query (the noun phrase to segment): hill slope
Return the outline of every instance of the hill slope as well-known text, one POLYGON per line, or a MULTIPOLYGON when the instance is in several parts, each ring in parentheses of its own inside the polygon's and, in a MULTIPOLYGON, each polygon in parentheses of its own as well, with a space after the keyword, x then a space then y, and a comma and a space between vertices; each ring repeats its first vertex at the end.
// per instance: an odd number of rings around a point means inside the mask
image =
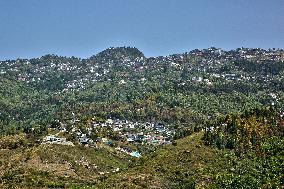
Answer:
MULTIPOLYGON (((179 140, 173 145, 158 150, 147 158, 141 159, 137 166, 126 171, 110 177, 100 184, 100 188, 201 188, 278 188, 284 186, 283 164, 284 162, 284 126, 283 118, 271 110, 260 110, 235 116, 235 118, 225 119, 220 118, 218 124, 214 124, 219 126, 219 130, 206 130, 206 133, 200 132, 179 140), (234 147, 224 148, 226 145, 220 145, 219 148, 214 148, 215 144, 211 141, 225 141, 232 137, 233 123, 237 127, 235 133, 242 132, 242 136, 236 139, 234 147), (250 134, 257 130, 257 135, 252 139, 250 134), (211 143, 212 145, 206 146, 205 143, 211 143), (249 145, 249 140, 254 141, 249 145), (258 121, 252 123, 252 119, 258 121), (242 121, 238 121, 241 117, 242 121), (211 137, 207 136, 215 135, 211 137)), ((207 128, 212 128, 212 125, 208 125, 207 128)))
POLYGON ((137 48, 122 47, 108 49, 88 59, 83 59, 72 57, 62 57, 54 55, 48 55, 28 60, 23 59, 0 61, 1 84, 0 89, 0 132, 7 133, 7 128, 15 126, 21 127, 49 126, 55 119, 67 124, 72 118, 72 112, 88 118, 94 115, 104 118, 108 115, 114 117, 139 121, 159 120, 169 123, 191 125, 206 120, 208 116, 215 117, 221 114, 244 111, 249 109, 273 103, 282 109, 284 102, 283 88, 284 84, 284 50, 272 50, 241 48, 229 51, 225 51, 221 49, 211 48, 166 56, 146 58, 137 48))
POLYGON ((284 148, 284 126, 283 115, 271 109, 261 109, 241 114, 229 114, 205 125, 204 131, 198 132, 184 138, 173 141, 171 145, 162 146, 155 151, 138 159, 133 159, 109 146, 101 145, 95 148, 79 146, 47 145, 46 144, 36 145, 29 144, 24 134, 1 137, 0 144, 0 188, 7 188, 95 188, 159 188, 163 189, 180 188, 188 189, 195 188, 279 188, 284 186, 283 178, 284 148))
POLYGON ((0 149, 0 188, 50 188, 73 188, 81 186, 92 186, 97 184, 100 180, 109 175, 122 170, 126 169, 131 158, 108 148, 95 149, 76 146, 50 145, 42 145, 38 146, 10 149, 0 149))

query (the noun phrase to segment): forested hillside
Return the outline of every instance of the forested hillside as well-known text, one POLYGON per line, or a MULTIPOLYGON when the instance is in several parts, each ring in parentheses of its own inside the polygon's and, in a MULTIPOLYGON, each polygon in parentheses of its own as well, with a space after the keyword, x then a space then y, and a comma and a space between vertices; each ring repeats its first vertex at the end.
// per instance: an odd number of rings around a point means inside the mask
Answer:
POLYGON ((254 108, 273 104, 277 107, 282 107, 283 102, 284 70, 284 50, 270 50, 242 48, 230 51, 213 48, 201 50, 196 50, 182 54, 177 54, 164 57, 147 58, 137 48, 122 47, 108 49, 88 59, 83 59, 72 57, 61 57, 54 55, 46 55, 42 57, 28 60, 24 59, 10 60, 0 62, 1 85, 0 96, 0 118, 1 132, 13 132, 8 130, 16 128, 40 126, 48 126, 55 120, 68 124, 72 118, 72 112, 88 121, 93 115, 104 119, 109 115, 118 118, 143 121, 158 120, 168 123, 183 124, 193 124, 205 121, 209 118, 232 112, 239 112, 254 108))
POLYGON ((284 185, 283 180, 284 90, 284 51, 280 49, 262 49, 240 48, 230 51, 214 48, 195 50, 181 54, 148 58, 136 48, 128 47, 120 47, 107 49, 87 59, 47 55, 37 58, 0 61, 0 188, 177 188, 280 188, 284 185))

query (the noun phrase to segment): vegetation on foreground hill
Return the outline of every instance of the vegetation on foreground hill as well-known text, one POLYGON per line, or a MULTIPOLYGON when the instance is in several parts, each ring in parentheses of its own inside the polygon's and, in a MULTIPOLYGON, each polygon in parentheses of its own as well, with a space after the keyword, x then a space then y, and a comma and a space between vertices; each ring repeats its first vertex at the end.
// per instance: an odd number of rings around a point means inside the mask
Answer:
MULTIPOLYGON (((40 146, 20 147, 14 147, 11 149, 0 149, 0 188, 25 188, 29 189, 36 188, 75 188, 91 186, 96 186, 98 182, 111 174, 114 174, 127 168, 131 158, 121 153, 115 151, 109 148, 104 148, 96 149, 77 146, 47 145, 38 145, 40 146)), ((6 139, 7 140, 13 140, 11 139, 6 139)))
POLYGON ((102 188, 207 188, 280 188, 284 186, 283 164, 284 162, 284 126, 283 118, 278 114, 272 110, 257 110, 243 114, 239 114, 232 118, 232 114, 220 119, 214 123, 214 127, 208 125, 206 132, 196 133, 188 137, 178 140, 176 144, 159 150, 153 154, 145 158, 140 159, 136 166, 116 175, 110 177, 98 186, 102 188), (231 137, 236 137, 234 146, 229 145, 224 141, 231 141, 231 137), (253 139, 254 131, 258 132, 253 139), (258 120, 253 123, 252 120, 258 120), (235 129, 235 133, 231 131, 235 129))
POLYGON ((0 142, 1 146, 0 155, 0 170, 1 188, 187 188, 279 188, 283 187, 284 140, 283 135, 284 121, 280 114, 272 109, 258 109, 244 114, 229 114, 205 125, 204 130, 178 140, 169 145, 162 147, 142 158, 134 159, 107 146, 102 146, 96 149, 79 146, 45 145, 30 145, 28 139, 24 140, 23 135, 16 135, 2 138, 0 142))

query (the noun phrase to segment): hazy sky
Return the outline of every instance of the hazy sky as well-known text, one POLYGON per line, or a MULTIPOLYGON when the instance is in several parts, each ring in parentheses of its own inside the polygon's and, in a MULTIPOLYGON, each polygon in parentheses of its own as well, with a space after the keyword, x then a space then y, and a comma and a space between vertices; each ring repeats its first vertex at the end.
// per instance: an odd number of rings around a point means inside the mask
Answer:
POLYGON ((88 57, 112 46, 134 46, 143 51, 146 56, 152 56, 165 55, 189 51, 196 48, 207 48, 213 46, 228 49, 233 49, 239 47, 284 48, 284 0, 165 0, 0 0, 0 60, 6 59, 39 57, 45 54, 54 54, 68 56, 88 57))

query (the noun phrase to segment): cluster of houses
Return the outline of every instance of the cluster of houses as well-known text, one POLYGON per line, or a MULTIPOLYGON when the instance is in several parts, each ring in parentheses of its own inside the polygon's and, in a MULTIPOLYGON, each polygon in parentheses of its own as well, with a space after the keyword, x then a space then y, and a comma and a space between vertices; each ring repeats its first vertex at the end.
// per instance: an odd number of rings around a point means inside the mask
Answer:
POLYGON ((95 129, 100 127, 104 127, 109 129, 115 133, 116 134, 120 136, 119 138, 125 139, 128 143, 136 143, 153 145, 157 145, 168 144, 171 142, 172 138, 175 133, 174 130, 171 130, 170 127, 162 123, 156 123, 146 122, 144 123, 128 121, 128 120, 111 119, 107 119, 105 123, 100 123, 94 122, 93 124, 93 128, 95 129))
POLYGON ((49 135, 43 138, 43 142, 41 143, 46 144, 56 144, 63 145, 74 146, 74 145, 71 141, 67 141, 66 138, 64 138, 54 135, 49 135))
POLYGON ((232 60, 243 59, 256 61, 260 62, 261 61, 278 61, 283 62, 284 60, 284 53, 283 49, 268 49, 268 50, 257 48, 237 48, 236 50, 226 51, 223 50, 219 48, 211 47, 211 48, 200 50, 197 49, 190 52, 186 53, 187 55, 202 56, 211 56, 213 60, 213 56, 221 58, 225 60, 232 60))
MULTIPOLYGON (((138 122, 134 122, 126 120, 112 119, 110 118, 103 122, 97 122, 93 121, 91 125, 86 129, 87 133, 84 133, 79 129, 74 126, 70 132, 69 130, 69 134, 73 134, 76 138, 75 143, 86 146, 93 147, 97 147, 102 145, 107 145, 114 148, 119 151, 127 154, 134 157, 141 157, 141 153, 126 146, 136 146, 140 145, 149 146, 147 145, 154 146, 171 144, 175 131, 168 126, 162 123, 152 123, 148 122, 142 123, 138 122), (107 135, 103 136, 99 132, 101 128, 109 131, 107 135), (94 140, 90 138, 90 137, 94 133, 101 135, 94 140)), ((74 146, 73 142, 67 141, 66 138, 59 137, 57 133, 56 135, 49 135, 43 138, 43 144, 50 144, 69 145, 74 146)), ((63 126, 58 133, 63 132, 68 132, 63 126)))

